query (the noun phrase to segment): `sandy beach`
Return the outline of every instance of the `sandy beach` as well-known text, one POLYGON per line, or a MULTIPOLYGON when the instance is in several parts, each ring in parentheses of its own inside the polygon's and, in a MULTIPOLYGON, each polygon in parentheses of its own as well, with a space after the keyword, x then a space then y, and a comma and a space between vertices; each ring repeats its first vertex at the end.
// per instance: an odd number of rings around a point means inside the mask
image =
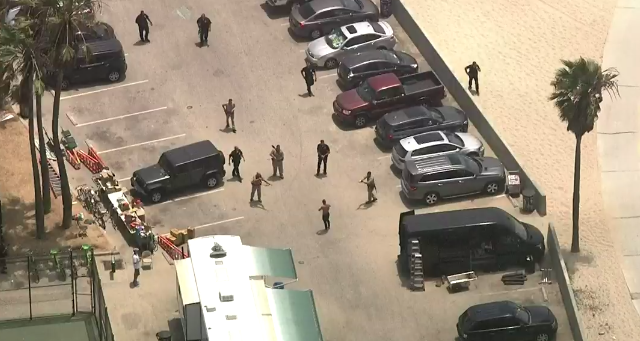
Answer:
MULTIPOLYGON (((496 0, 483 2, 466 0, 403 0, 405 6, 459 79, 466 82, 464 67, 475 60, 482 69, 479 77, 481 97, 476 98, 484 113, 494 122, 496 130, 510 146, 529 174, 541 185, 547 196, 549 220, 554 222, 561 241, 568 254, 571 238, 571 211, 575 138, 559 120, 557 111, 547 99, 552 90, 549 84, 562 59, 573 59, 582 56, 602 61, 603 49, 617 0, 569 0, 559 3, 548 1, 496 0)), ((607 218, 601 194, 596 135, 595 131, 583 138, 582 149, 581 206, 581 255, 566 255, 587 338, 595 340, 640 340, 640 318, 632 304, 620 265, 622 256, 614 241, 617 240, 607 218)))

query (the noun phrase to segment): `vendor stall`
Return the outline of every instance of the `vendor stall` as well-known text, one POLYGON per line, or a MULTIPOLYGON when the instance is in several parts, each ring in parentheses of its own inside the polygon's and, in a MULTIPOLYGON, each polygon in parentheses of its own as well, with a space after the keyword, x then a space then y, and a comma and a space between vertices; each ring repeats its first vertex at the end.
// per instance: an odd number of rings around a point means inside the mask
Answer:
POLYGON ((111 171, 107 169, 102 171, 100 174, 94 177, 94 182, 100 190, 104 202, 110 204, 113 223, 120 228, 124 229, 129 239, 141 250, 155 251, 157 243, 153 231, 152 227, 146 224, 145 213, 142 203, 138 200, 131 202, 115 178, 115 174, 111 171))

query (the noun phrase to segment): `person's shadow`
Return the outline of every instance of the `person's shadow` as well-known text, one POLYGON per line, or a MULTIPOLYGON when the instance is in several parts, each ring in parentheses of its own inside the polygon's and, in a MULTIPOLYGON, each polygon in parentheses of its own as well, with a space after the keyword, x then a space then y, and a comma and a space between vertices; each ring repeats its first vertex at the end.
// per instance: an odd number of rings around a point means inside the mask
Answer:
POLYGON ((304 98, 308 98, 310 97, 308 93, 304 93, 302 94, 298 94, 299 97, 304 98))
POLYGON ((236 132, 235 129, 234 129, 230 127, 226 127, 222 129, 219 129, 220 132, 229 133, 234 133, 236 132))
POLYGON ((325 229, 322 229, 318 231, 317 230, 316 235, 323 236, 321 235, 326 235, 329 231, 325 229))
POLYGON ((363 203, 362 203, 358 206, 356 210, 365 210, 371 208, 375 202, 376 201, 367 201, 363 203))
POLYGON ((267 211, 262 202, 254 201, 250 201, 250 207, 254 208, 258 208, 267 211))

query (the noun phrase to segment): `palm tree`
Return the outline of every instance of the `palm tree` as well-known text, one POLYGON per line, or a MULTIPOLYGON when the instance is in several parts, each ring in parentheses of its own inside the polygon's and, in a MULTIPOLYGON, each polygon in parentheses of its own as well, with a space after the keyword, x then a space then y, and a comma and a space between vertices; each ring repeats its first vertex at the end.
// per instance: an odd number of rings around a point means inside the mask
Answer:
POLYGON ((75 42, 75 34, 80 32, 80 28, 90 26, 93 21, 93 17, 85 14, 85 10, 89 9, 93 13, 100 8, 100 0, 39 0, 43 10, 43 15, 46 21, 46 32, 48 32, 48 38, 50 62, 55 70, 56 79, 54 91, 54 99, 52 125, 52 134, 55 153, 60 174, 63 206, 63 217, 62 226, 66 229, 71 226, 72 218, 72 199, 63 151, 60 147, 59 128, 60 104, 64 71, 74 60, 76 52, 87 53, 83 48, 76 51, 78 46, 75 42))
POLYGON ((559 111, 561 121, 567 123, 567 130, 573 133, 576 138, 574 173, 573 204, 573 227, 571 251, 575 253, 580 252, 579 239, 579 215, 580 193, 581 147, 581 140, 584 135, 592 131, 601 109, 602 95, 603 91, 608 92, 611 97, 619 95, 617 82, 618 70, 611 68, 604 70, 598 62, 581 57, 576 60, 562 60, 563 67, 556 71, 554 79, 550 84, 555 88, 549 98, 559 111))
MULTIPOLYGON (((34 184, 36 227, 36 235, 38 239, 44 238, 45 229, 44 224, 44 210, 40 177, 40 170, 38 166, 38 157, 35 142, 35 128, 33 104, 34 87, 37 94, 43 87, 40 78, 41 74, 38 65, 38 48, 28 24, 24 21, 12 26, 4 25, 0 26, 0 63, 4 66, 0 85, 13 84, 19 78, 19 84, 11 86, 12 99, 30 99, 25 102, 29 118, 29 138, 34 184)), ((41 150, 45 147, 41 145, 41 150)))

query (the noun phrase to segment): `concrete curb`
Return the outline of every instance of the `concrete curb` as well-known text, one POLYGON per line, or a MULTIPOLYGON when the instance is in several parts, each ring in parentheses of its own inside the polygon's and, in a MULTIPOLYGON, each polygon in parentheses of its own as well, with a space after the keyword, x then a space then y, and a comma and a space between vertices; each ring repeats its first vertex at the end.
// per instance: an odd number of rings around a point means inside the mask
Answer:
POLYGON ((518 161, 515 154, 505 142, 500 139, 489 118, 482 114, 481 108, 474 101, 471 95, 455 76, 444 59, 440 56, 435 47, 412 17, 410 11, 406 9, 401 0, 397 0, 392 2, 394 16, 428 63, 460 106, 467 114, 473 124, 508 170, 513 171, 519 171, 523 188, 532 188, 535 192, 535 203, 538 214, 542 216, 546 216, 546 196, 541 187, 532 180, 518 161))
POLYGON ((568 272, 561 251, 555 230, 552 223, 550 223, 548 228, 547 237, 547 243, 548 251, 547 253, 551 260, 552 268, 554 269, 555 277, 558 283, 568 319, 570 328, 574 339, 574 341, 584 341, 584 338, 582 334, 582 327, 578 312, 577 304, 574 293, 572 289, 568 272))

